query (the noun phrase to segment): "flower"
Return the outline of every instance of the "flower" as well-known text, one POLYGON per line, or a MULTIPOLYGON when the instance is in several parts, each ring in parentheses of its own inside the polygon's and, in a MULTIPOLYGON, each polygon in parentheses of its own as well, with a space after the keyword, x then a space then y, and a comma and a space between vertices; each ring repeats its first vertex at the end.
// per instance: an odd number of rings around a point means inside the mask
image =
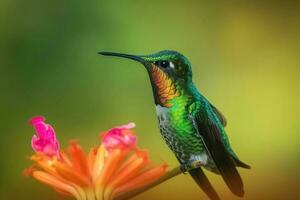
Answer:
POLYGON ((114 199, 152 184, 157 181, 165 175, 167 167, 165 163, 155 166, 149 160, 147 151, 141 150, 137 147, 137 136, 130 130, 136 126, 133 122, 129 124, 113 128, 102 134, 102 144, 97 147, 92 147, 87 155, 80 145, 75 141, 71 141, 66 150, 60 150, 58 141, 51 125, 45 123, 45 118, 40 116, 32 118, 30 122, 34 127, 37 135, 34 135, 32 139, 32 147, 35 152, 30 158, 35 164, 27 170, 30 175, 39 181, 51 186, 60 193, 73 196, 78 200, 107 200, 114 199))

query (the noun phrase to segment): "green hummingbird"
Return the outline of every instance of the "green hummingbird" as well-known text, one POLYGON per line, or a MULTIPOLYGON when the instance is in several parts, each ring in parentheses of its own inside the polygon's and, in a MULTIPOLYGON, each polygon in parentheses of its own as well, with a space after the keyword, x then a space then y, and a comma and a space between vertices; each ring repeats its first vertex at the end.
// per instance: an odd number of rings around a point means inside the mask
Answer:
POLYGON ((237 167, 250 168, 250 166, 240 161, 230 145, 228 137, 224 129, 227 123, 223 114, 202 95, 193 82, 191 64, 185 56, 176 51, 166 50, 152 54, 140 56, 120 53, 106 52, 100 52, 98 53, 107 56, 116 56, 131 59, 142 63, 145 67, 148 73, 151 82, 160 131, 166 143, 175 155, 179 162, 183 172, 189 172, 196 182, 211 199, 216 200, 220 199, 218 195, 203 172, 202 167, 206 169, 222 176, 225 182, 233 194, 242 197, 244 193, 242 180, 236 168, 237 167))

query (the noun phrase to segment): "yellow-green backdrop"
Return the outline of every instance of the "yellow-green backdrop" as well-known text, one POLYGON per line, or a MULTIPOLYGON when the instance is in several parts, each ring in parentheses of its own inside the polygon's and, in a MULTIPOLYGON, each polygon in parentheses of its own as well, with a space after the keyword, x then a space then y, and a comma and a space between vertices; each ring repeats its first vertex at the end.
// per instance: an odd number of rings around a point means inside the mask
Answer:
MULTIPOLYGON (((113 58, 101 57, 96 53, 103 50, 137 54, 146 54, 165 49, 177 50, 188 56, 193 65, 194 80, 198 87, 226 116, 228 120, 227 130, 233 146, 240 158, 252 166, 251 170, 239 170, 244 180, 246 193, 244 199, 299 199, 300 172, 299 167, 300 160, 298 144, 300 137, 299 108, 300 60, 299 47, 300 8, 298 1, 175 1, 76 1, 54 0, 50 1, 26 0, 0 0, 0 138, 1 165, 0 184, 1 200, 25 199, 37 200, 64 199, 51 189, 32 179, 22 177, 22 170, 31 164, 26 158, 32 153, 30 142, 33 130, 26 121, 31 117, 37 115, 44 115, 55 128, 62 145, 66 147, 68 139, 77 138, 85 148, 97 144, 98 133, 113 126, 132 121, 136 123, 140 146, 149 149, 152 158, 157 161, 166 160, 172 167, 177 164, 174 157, 162 140, 158 130, 150 85, 146 72, 140 64, 127 60, 113 58)), ((207 199, 188 175, 181 175, 139 196, 134 199, 207 199)), ((238 199, 229 192, 221 178, 208 172, 210 178, 223 199, 238 199)))

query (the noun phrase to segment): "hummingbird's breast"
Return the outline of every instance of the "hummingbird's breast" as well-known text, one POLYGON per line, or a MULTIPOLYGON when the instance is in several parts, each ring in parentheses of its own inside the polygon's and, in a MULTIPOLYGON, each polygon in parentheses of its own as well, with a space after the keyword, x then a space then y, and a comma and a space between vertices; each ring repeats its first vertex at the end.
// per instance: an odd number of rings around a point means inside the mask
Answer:
POLYGON ((160 131, 166 143, 176 156, 180 163, 182 164, 190 162, 197 160, 201 160, 203 164, 207 163, 209 159, 207 155, 203 144, 199 134, 195 130, 192 120, 190 120, 187 104, 182 100, 177 101, 173 103, 171 107, 165 107, 160 105, 156 105, 156 110, 158 118, 160 131))

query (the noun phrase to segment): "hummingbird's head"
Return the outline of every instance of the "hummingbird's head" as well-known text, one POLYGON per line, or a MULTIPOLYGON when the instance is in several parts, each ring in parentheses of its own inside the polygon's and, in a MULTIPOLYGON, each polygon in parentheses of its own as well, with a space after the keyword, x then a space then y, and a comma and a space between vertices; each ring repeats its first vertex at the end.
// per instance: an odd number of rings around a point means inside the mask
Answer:
POLYGON ((140 56, 127 54, 107 52, 99 52, 99 54, 109 56, 113 56, 122 57, 134 60, 139 62, 143 64, 147 70, 150 78, 154 94, 156 104, 159 104, 165 106, 169 106, 171 105, 170 101, 181 94, 181 91, 192 78, 192 74, 191 65, 188 59, 183 55, 176 51, 165 50, 153 54, 140 56))

